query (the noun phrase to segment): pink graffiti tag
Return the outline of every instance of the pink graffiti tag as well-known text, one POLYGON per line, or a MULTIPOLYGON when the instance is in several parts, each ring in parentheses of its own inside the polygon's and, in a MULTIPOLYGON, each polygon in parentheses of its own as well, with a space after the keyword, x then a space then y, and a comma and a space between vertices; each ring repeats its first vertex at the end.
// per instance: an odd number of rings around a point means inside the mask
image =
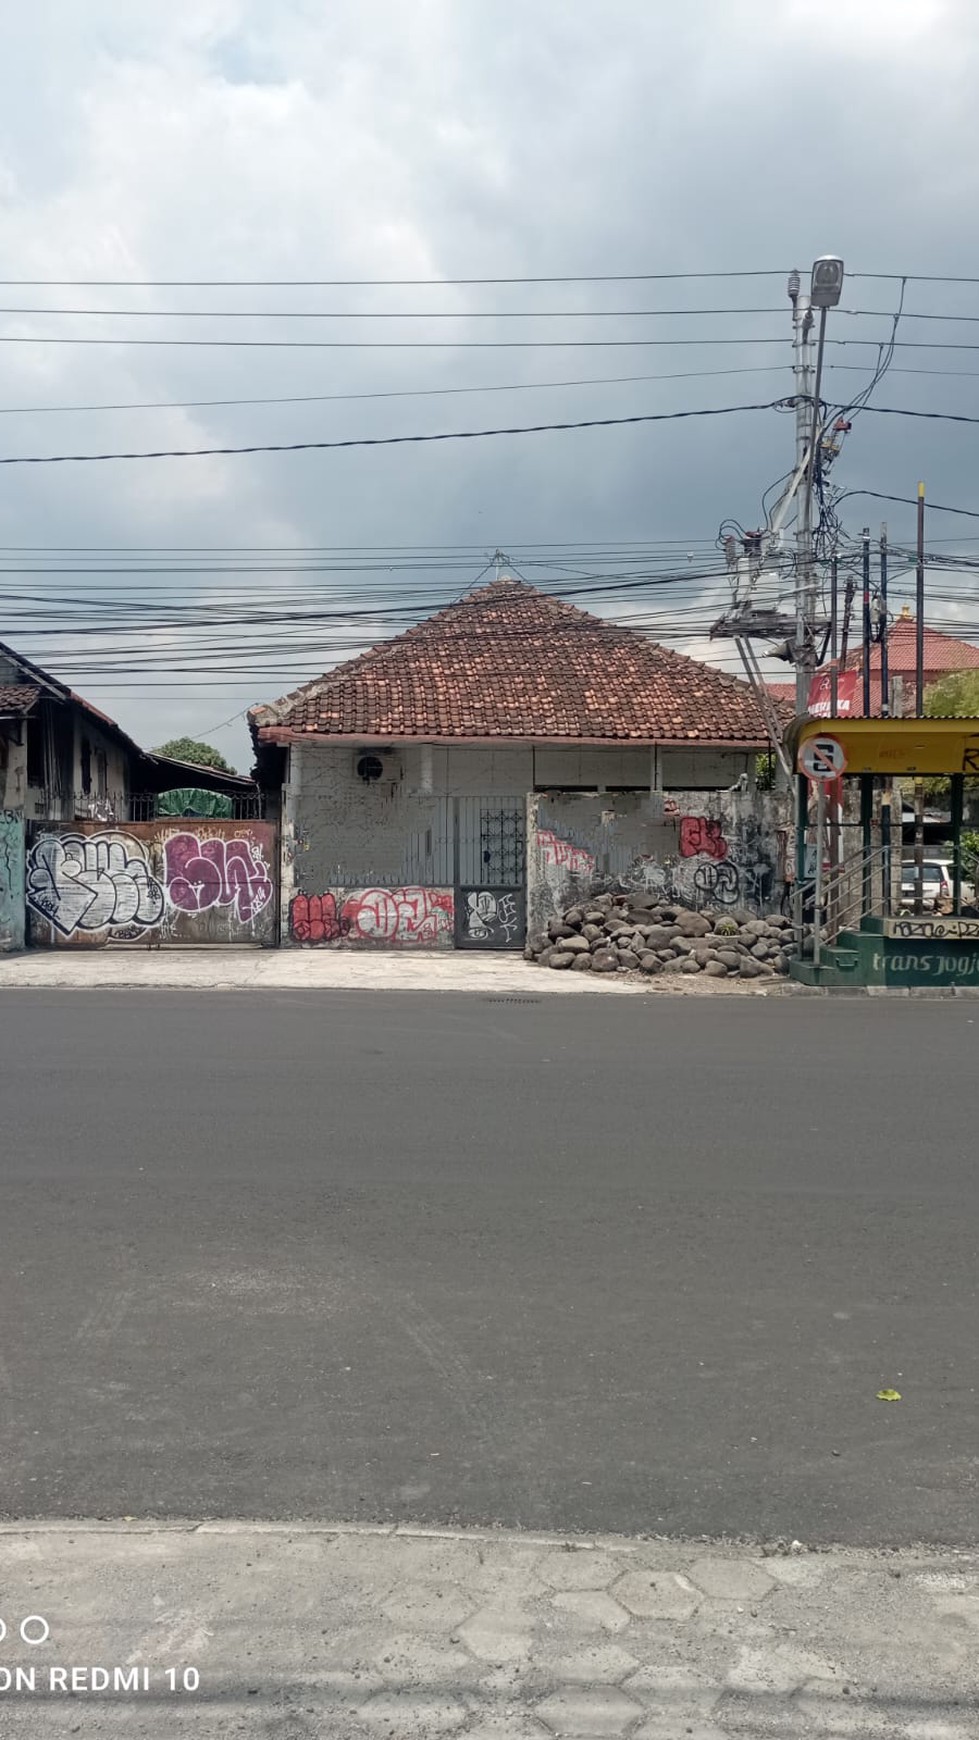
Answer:
POLYGON ((538 840, 545 865, 566 868, 573 875, 584 876, 593 875, 595 868, 595 860, 591 853, 562 839, 551 830, 538 830, 538 840))
POLYGON ((359 891, 348 896, 343 903, 341 923, 350 940, 422 945, 435 943, 441 935, 451 931, 454 923, 454 900, 452 892, 419 887, 393 889, 376 888, 359 891))
POLYGON ((186 912, 202 912, 214 906, 235 906, 238 919, 247 924, 272 900, 273 885, 260 848, 245 839, 201 838, 188 832, 167 837, 164 850, 166 892, 171 904, 186 912))
POLYGON ((728 856, 728 843, 723 834, 721 821, 699 816, 686 815, 681 818, 679 836, 679 850, 681 857, 692 857, 702 854, 719 862, 728 856))

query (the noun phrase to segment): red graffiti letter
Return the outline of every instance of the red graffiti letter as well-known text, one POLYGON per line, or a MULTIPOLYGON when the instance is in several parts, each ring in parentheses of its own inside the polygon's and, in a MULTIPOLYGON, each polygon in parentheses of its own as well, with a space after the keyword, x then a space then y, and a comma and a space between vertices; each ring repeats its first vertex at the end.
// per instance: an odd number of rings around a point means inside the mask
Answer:
POLYGON ((728 855, 728 844, 722 833, 722 825, 719 820, 690 815, 680 818, 679 849, 681 857, 690 857, 702 854, 716 860, 723 860, 728 855))
POLYGON ((301 894, 294 898, 290 910, 290 926, 293 939, 300 943, 318 943, 329 942, 339 939, 344 933, 343 921, 338 917, 335 897, 331 894, 309 896, 301 894))

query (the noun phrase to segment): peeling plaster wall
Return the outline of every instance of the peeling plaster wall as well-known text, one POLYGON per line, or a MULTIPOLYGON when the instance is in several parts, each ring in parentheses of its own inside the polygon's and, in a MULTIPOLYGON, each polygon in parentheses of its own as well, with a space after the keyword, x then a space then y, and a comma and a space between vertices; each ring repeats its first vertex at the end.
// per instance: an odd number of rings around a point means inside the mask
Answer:
POLYGON ((788 818, 787 801, 779 796, 741 791, 611 794, 606 798, 584 794, 550 793, 529 799, 528 830, 528 936, 541 936, 549 919, 592 890, 614 882, 693 907, 737 908, 759 913, 778 911, 781 897, 788 818))
MULTIPOLYGON (((283 791, 281 845, 281 941, 288 944, 343 940, 343 901, 366 891, 387 890, 421 906, 424 890, 450 892, 454 882, 453 799, 507 797, 546 786, 607 788, 610 796, 586 799, 600 810, 613 802, 622 817, 623 868, 644 852, 667 854, 673 837, 667 832, 649 843, 630 818, 664 800, 661 791, 651 793, 650 786, 682 774, 694 788, 730 784, 753 767, 754 755, 733 751, 575 746, 472 746, 404 744, 358 749, 357 744, 297 743, 289 748, 283 791), (362 753, 378 757, 384 771, 377 781, 366 783, 355 770, 362 753)), ((690 792, 691 803, 704 803, 705 790, 690 792)), ((407 942, 408 933, 389 940, 407 942)))
POLYGON ((24 870, 24 824, 22 811, 13 809, 0 809, 0 953, 23 949, 25 937, 24 870))

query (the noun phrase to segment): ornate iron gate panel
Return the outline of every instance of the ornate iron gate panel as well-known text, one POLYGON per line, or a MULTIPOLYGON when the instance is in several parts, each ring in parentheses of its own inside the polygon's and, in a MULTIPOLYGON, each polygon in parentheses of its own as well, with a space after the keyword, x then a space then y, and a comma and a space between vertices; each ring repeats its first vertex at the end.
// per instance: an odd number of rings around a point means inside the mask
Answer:
POLYGON ((526 931, 526 814, 524 797, 457 798, 455 821, 455 941, 458 948, 522 949, 526 931))

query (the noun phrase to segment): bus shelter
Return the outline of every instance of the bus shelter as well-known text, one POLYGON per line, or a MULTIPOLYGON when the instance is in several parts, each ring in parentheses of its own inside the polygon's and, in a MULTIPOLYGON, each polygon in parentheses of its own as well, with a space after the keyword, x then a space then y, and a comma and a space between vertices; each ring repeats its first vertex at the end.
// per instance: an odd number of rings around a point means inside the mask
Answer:
POLYGON ((979 986, 979 909, 976 905, 975 867, 963 861, 963 822, 966 781, 979 780, 979 718, 944 719, 802 718, 791 724, 786 741, 800 781, 797 902, 801 946, 792 966, 793 976, 806 983, 826 985, 979 986), (948 775, 950 800, 948 831, 951 871, 947 899, 925 899, 922 813, 920 800, 912 865, 904 863, 901 781, 948 775))

